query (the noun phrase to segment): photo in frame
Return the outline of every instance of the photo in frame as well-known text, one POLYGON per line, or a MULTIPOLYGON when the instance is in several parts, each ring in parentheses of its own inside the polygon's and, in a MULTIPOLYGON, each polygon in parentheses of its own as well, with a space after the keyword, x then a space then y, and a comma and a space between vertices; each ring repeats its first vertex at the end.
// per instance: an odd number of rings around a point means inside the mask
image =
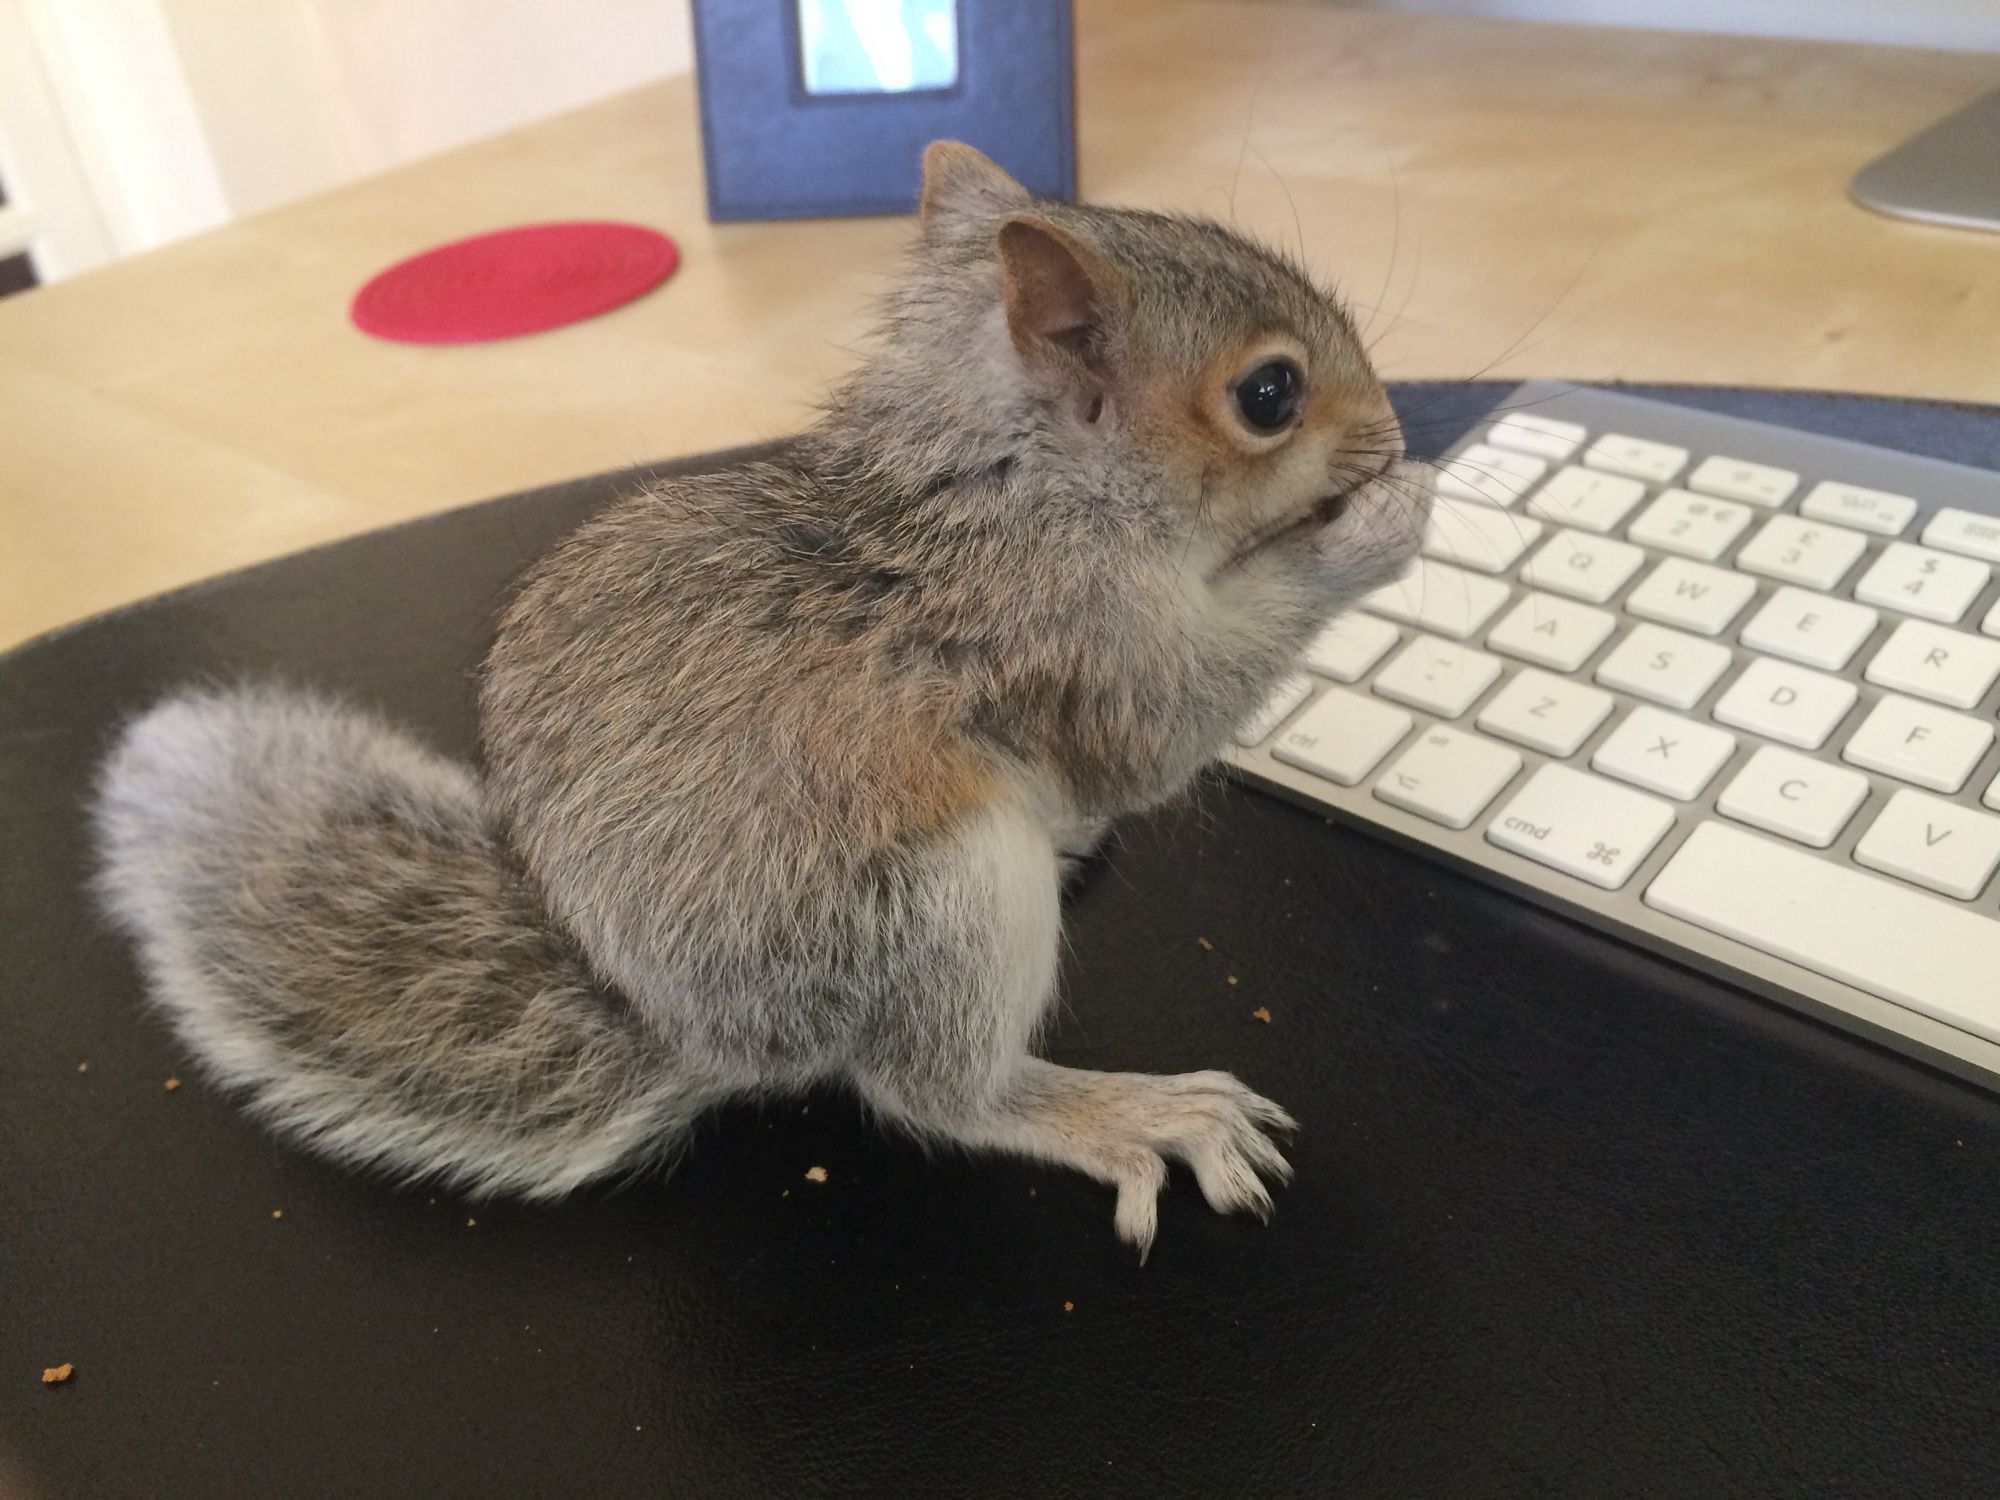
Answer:
POLYGON ((922 148, 936 138, 964 140, 992 157, 1038 196, 1072 197, 1077 194, 1072 21, 1070 0, 693 0, 697 82, 709 217, 716 221, 905 213, 917 204, 922 148))

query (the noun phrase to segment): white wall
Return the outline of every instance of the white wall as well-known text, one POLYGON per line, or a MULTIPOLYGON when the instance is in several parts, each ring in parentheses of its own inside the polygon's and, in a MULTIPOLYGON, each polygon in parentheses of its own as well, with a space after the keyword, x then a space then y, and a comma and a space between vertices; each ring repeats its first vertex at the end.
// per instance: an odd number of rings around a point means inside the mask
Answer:
POLYGON ((688 67, 691 48, 686 0, 160 0, 231 211, 240 215, 607 96, 688 67))
POLYGON ((26 16, 15 0, 0 0, 0 185, 4 185, 6 202, 0 205, 0 258, 26 251, 40 280, 50 280, 90 268, 108 258, 114 246, 91 191, 63 105, 42 62, 39 46, 26 16))
MULTIPOLYGON (((45 81, 72 152, 67 162, 36 163, 45 199, 60 174, 106 228, 110 253, 134 252, 688 69, 692 50, 688 0, 0 0, 10 55, 45 81)), ((78 269, 97 257, 70 255, 56 273, 78 269)), ((0 106, 0 129, 23 110, 0 106)))
POLYGON ((1955 49, 2000 51, 2000 0, 1328 0, 1333 3, 1369 8, 1745 34, 1775 35, 1955 49))

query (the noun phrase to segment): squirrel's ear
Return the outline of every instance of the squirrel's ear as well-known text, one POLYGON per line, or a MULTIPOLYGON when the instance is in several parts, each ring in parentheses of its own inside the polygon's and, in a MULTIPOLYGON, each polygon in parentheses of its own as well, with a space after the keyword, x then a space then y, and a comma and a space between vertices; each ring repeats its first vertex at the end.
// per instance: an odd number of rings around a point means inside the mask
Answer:
POLYGON ((1096 254, 1075 237, 1039 216, 1022 215, 1008 219, 999 230, 998 242, 1007 318, 1012 341, 1023 356, 1032 357, 1053 345, 1085 359, 1104 322, 1113 286, 1113 275, 1096 254))
POLYGON ((923 177, 919 207, 920 223, 926 232, 966 219, 989 219, 1031 203, 1031 195, 1013 177, 977 149, 957 141, 941 140, 931 143, 922 154, 923 177))

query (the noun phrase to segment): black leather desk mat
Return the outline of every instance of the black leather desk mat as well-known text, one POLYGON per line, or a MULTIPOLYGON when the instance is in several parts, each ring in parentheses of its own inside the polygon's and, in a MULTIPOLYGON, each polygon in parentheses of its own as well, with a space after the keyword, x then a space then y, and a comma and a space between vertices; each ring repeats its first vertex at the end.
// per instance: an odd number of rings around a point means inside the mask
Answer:
MULTIPOLYGON (((716 1116, 677 1175, 540 1209, 462 1202, 337 1171, 272 1144, 204 1085, 140 1001, 130 962, 83 901, 82 796, 114 721, 189 675, 279 674, 353 695, 468 755, 476 663, 493 603, 516 567, 608 491, 590 480, 472 508, 272 564, 54 634, 0 661, 0 1493, 68 1497, 1047 1495, 1992 1494, 2000 1468, 2000 1102, 1272 800, 1224 785, 1132 827, 1073 899, 1056 1056, 1069 1064, 1159 1070, 1229 1067, 1304 1122, 1274 1225, 1219 1219, 1177 1178, 1145 1269, 1111 1235, 1109 1194, 1071 1175, 995 1158, 933 1158, 870 1129, 842 1097, 716 1116), (74 1380, 44 1389, 40 1369, 67 1360, 74 1380)), ((1972 462, 2000 452, 2000 413, 1830 398, 1685 391, 1673 397, 1972 462)), ((1420 446, 1439 450, 1499 388, 1401 388, 1420 446)))

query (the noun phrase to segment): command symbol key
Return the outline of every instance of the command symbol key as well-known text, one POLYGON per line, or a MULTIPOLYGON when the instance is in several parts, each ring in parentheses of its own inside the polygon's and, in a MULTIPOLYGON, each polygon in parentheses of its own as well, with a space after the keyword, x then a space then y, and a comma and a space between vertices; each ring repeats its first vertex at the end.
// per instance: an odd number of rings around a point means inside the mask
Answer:
POLYGON ((1663 801, 1564 766, 1544 765, 1502 809, 1487 828, 1488 841, 1608 890, 1620 889, 1675 823, 1673 808, 1663 801))

